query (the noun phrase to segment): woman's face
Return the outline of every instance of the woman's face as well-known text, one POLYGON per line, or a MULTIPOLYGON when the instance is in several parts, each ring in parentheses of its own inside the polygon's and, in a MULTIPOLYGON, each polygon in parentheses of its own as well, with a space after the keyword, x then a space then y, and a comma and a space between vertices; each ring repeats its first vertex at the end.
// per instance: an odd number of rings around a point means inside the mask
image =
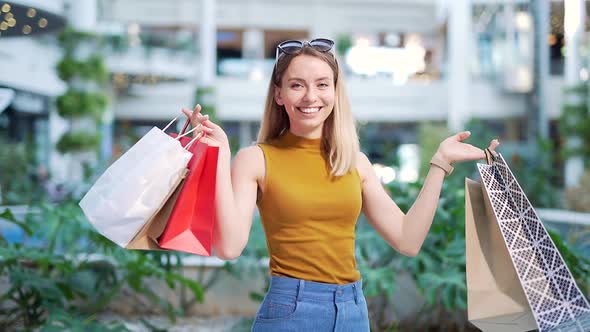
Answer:
POLYGON ((290 120, 290 131, 297 136, 312 138, 320 138, 324 122, 333 110, 335 97, 334 74, 329 65, 323 60, 317 57, 306 55, 299 55, 292 59, 282 78, 281 87, 275 88, 275 99, 278 104, 284 106, 290 120))

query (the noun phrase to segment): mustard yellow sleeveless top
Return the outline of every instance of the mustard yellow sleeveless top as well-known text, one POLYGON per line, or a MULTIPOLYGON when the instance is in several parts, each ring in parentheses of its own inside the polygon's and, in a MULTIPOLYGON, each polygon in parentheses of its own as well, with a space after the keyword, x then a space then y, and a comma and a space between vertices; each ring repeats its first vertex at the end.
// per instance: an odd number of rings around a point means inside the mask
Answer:
POLYGON ((355 252, 355 225, 361 211, 362 200, 361 193, 361 180, 357 170, 340 177, 331 177, 329 167, 320 152, 321 139, 310 139, 299 137, 287 131, 284 135, 269 144, 259 144, 264 153, 266 169, 262 198, 257 203, 266 237, 270 260, 270 271, 272 275, 296 278, 312 281, 340 284, 353 282, 360 279, 360 274, 356 267, 355 252))

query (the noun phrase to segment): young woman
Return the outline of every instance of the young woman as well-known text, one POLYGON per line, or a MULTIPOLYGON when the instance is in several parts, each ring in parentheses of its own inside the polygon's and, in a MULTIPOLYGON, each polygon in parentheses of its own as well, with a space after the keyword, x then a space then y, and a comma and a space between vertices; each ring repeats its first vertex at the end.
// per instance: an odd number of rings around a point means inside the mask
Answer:
MULTIPOLYGON (((252 331, 369 331, 368 313, 354 254, 355 224, 361 211, 379 234, 394 248, 404 255, 413 256, 418 253, 432 223, 444 178, 452 169, 451 163, 486 158, 483 150, 463 142, 470 132, 459 133, 444 140, 431 161, 431 167, 420 194, 408 212, 403 213, 383 188, 368 159, 361 151, 342 75, 332 49, 335 42, 327 39, 316 39, 309 42, 285 41, 276 48, 276 61, 269 87, 257 145, 241 149, 235 157, 230 171, 230 149, 227 137, 222 128, 200 113, 199 104, 193 111, 183 110, 194 126, 202 125, 195 133, 203 132, 203 142, 220 147, 218 165, 216 203, 217 220, 214 244, 216 255, 225 260, 238 258, 247 243, 255 209, 258 205, 265 232, 270 259, 271 286, 256 316, 252 331)), ((499 143, 494 139, 489 148, 493 151, 499 143)))

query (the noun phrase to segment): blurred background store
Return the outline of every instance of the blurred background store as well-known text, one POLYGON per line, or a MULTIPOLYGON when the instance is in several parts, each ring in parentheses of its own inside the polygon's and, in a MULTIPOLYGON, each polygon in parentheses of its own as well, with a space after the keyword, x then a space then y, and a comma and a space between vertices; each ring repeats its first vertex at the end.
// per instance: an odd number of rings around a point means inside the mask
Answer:
MULTIPOLYGON (((228 132, 235 147, 249 145, 254 141, 262 112, 266 85, 273 65, 275 47, 282 40, 324 37, 336 40, 336 51, 346 72, 354 114, 359 122, 366 150, 376 162, 385 162, 382 146, 392 142, 402 153, 403 166, 414 171, 403 172, 402 181, 412 181, 418 177, 418 125, 423 122, 445 125, 452 131, 462 130, 470 119, 479 119, 505 142, 520 146, 538 136, 548 137, 560 144, 557 122, 564 102, 563 88, 567 86, 566 67, 577 75, 571 81, 588 80, 586 48, 579 34, 569 38, 581 45, 566 53, 565 1, 453 1, 431 0, 409 1, 373 1, 368 5, 361 1, 304 1, 289 3, 262 0, 242 1, 149 1, 85 0, 81 1, 28 1, 2 2, 0 85, 15 92, 12 101, 5 106, 0 119, 1 135, 17 141, 34 140, 38 163, 51 170, 53 176, 64 181, 81 174, 71 172, 65 157, 56 155, 54 147, 62 132, 69 130, 70 126, 55 115, 54 100, 68 89, 55 70, 63 52, 56 40, 57 33, 67 22, 76 29, 102 36, 104 44, 100 51, 106 65, 110 81, 102 88, 109 101, 103 120, 101 160, 109 160, 129 145, 129 137, 138 137, 153 125, 162 125, 177 115, 181 107, 191 107, 197 102, 207 105, 228 132)), ((584 30, 584 21, 571 29, 584 30)))
MULTIPOLYGON (((472 130, 470 142, 482 147, 493 137, 499 137, 502 151, 544 221, 551 225, 585 257, 590 257, 590 88, 588 0, 203 0, 0 0, 0 206, 9 206, 16 216, 26 216, 31 206, 47 201, 54 204, 55 220, 64 219, 62 203, 75 203, 100 172, 154 126, 163 127, 179 114, 182 107, 191 108, 197 103, 227 131, 233 152, 256 141, 277 44, 286 39, 309 40, 320 37, 334 39, 338 61, 344 71, 363 151, 367 153, 384 185, 394 194, 399 205, 407 208, 406 198, 417 193, 430 157, 444 137, 460 130, 472 130)), ((231 287, 218 287, 199 312, 249 314, 256 309, 255 297, 234 280, 231 287)), ((463 177, 474 175, 471 163, 446 182, 439 218, 462 232, 463 177), (448 202, 460 204, 458 208, 450 208, 448 202)), ((408 265, 398 264, 396 255, 380 247, 392 259, 373 264, 359 253, 359 264, 368 269, 382 268, 397 275, 396 269, 408 270, 411 279, 419 280, 408 265)), ((449 287, 460 303, 464 293, 464 259, 457 262, 457 273, 435 287, 449 287)), ((247 250, 244 256, 264 260, 264 239, 258 222, 250 238, 255 248, 247 250)), ((445 237, 434 250, 447 265, 454 240, 465 242, 460 234, 445 237)), ((26 235, 3 222, 7 215, 0 215, 0 236, 16 243, 26 235)), ((214 269, 231 266, 215 260, 190 260, 186 269, 214 269)), ((358 245, 378 243, 361 228, 358 245)), ((590 262, 578 262, 580 272, 588 281, 590 262)), ((402 318, 417 307, 391 309, 402 318)), ((453 273, 453 269, 441 263, 435 273, 453 273)), ((406 294, 403 303, 414 303, 419 294, 406 294)), ((371 276, 362 271, 368 286, 373 287, 371 276)), ((376 307, 390 308, 377 301, 376 307)))

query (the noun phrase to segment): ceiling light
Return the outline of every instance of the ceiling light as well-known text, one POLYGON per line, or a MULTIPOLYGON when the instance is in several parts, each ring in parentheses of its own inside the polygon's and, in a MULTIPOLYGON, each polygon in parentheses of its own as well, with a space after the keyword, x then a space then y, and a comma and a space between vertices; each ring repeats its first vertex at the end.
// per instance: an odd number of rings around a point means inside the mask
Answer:
POLYGON ((31 26, 29 25, 24 25, 22 29, 22 32, 25 34, 30 34, 32 30, 31 26))
POLYGON ((41 18, 38 22, 39 27, 44 28, 46 27, 48 23, 47 19, 43 18, 41 18))
POLYGON ((1 10, 1 11, 5 13, 9 12, 11 8, 10 4, 5 3, 2 7, 1 10))
POLYGON ((30 18, 32 18, 36 16, 36 10, 33 8, 29 8, 27 11, 27 16, 30 18))

